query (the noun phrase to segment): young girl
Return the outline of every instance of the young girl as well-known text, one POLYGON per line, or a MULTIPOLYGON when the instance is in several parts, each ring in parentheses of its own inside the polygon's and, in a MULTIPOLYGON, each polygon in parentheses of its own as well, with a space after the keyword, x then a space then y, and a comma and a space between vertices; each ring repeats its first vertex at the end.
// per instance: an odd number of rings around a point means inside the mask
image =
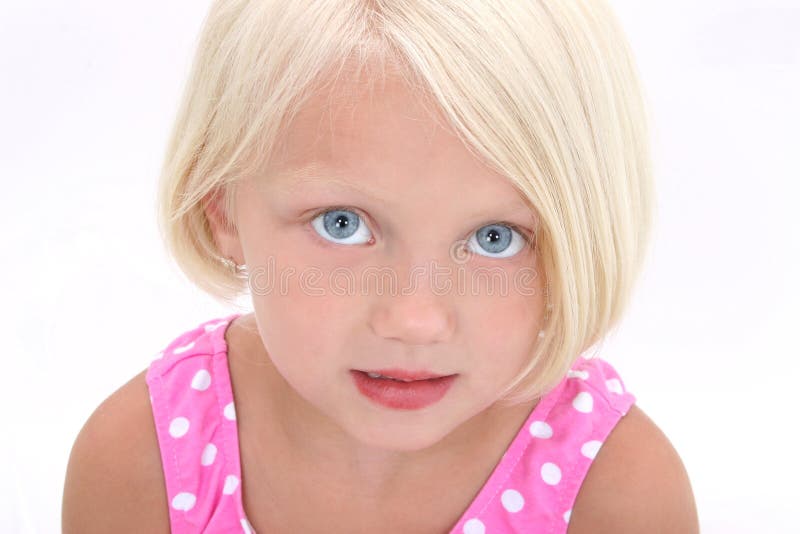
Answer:
POLYGON ((647 252, 653 200, 644 105, 629 49, 609 8, 599 0, 338 0, 218 0, 212 4, 167 153, 159 201, 162 229, 170 251, 191 281, 226 303, 249 293, 254 311, 209 318, 170 340, 148 368, 109 397, 88 420, 73 446, 64 494, 64 532, 425 533, 696 533, 696 513, 688 477, 671 443, 637 407, 616 370, 596 354, 597 345, 622 317, 647 252))

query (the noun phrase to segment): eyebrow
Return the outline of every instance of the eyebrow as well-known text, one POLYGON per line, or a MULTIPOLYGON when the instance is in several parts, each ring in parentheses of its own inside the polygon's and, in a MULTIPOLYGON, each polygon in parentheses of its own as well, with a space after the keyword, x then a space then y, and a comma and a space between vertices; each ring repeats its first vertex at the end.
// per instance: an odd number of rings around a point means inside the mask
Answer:
POLYGON ((280 190, 288 194, 294 194, 298 193, 298 189, 302 190, 305 186, 310 185, 317 187, 324 187, 332 191, 336 191, 340 188, 348 189, 352 191, 384 205, 388 204, 388 202, 374 194, 337 177, 329 174, 325 176, 297 176, 296 173, 292 173, 292 179, 286 183, 279 186, 280 190))
MULTIPOLYGON (((285 169, 280 172, 282 183, 277 186, 280 191, 287 194, 296 194, 298 190, 308 185, 319 186, 336 186, 348 189, 353 192, 364 196, 383 205, 388 205, 388 202, 376 194, 354 185, 339 177, 344 174, 335 168, 324 164, 312 163, 301 166, 285 169)), ((328 187, 331 191, 335 191, 337 187, 328 187)))
MULTIPOLYGON (((333 166, 318 162, 313 162, 302 165, 283 168, 278 174, 286 181, 278 185, 278 189, 285 194, 298 194, 297 190, 309 185, 316 187, 318 185, 324 186, 333 185, 347 189, 357 194, 362 195, 383 206, 389 206, 390 202, 371 192, 355 185, 341 178, 345 173, 333 166)), ((528 216, 530 225, 535 222, 532 208, 525 203, 524 198, 520 196, 518 205, 515 203, 513 208, 507 209, 508 204, 502 204, 490 207, 473 213, 471 217, 482 218, 496 213, 515 214, 523 214, 528 216)), ((329 191, 336 191, 338 187, 329 187, 329 191)))

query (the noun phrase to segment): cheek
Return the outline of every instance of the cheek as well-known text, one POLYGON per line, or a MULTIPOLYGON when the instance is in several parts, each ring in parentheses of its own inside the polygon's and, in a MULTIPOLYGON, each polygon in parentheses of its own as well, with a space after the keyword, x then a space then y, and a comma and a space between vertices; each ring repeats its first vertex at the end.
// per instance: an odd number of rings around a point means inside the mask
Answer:
POLYGON ((500 357, 511 361, 516 365, 520 359, 526 358, 538 333, 540 312, 537 298, 509 293, 505 296, 483 296, 472 302, 465 317, 471 345, 480 348, 480 354, 490 354, 495 356, 485 361, 500 363, 500 357))
POLYGON ((292 370, 301 372, 313 370, 315 366, 334 365, 339 361, 343 343, 347 340, 347 320, 354 315, 348 312, 347 299, 315 294, 301 284, 297 270, 293 275, 284 275, 284 284, 280 283, 280 269, 278 269, 275 284, 271 291, 252 295, 255 310, 263 327, 264 345, 276 365, 286 371, 292 370))
POLYGON ((358 299, 351 296, 353 288, 348 288, 349 277, 331 279, 331 270, 341 269, 342 263, 328 251, 322 250, 298 227, 287 227, 268 235, 254 236, 248 243, 249 256, 261 274, 258 278, 251 277, 250 289, 254 306, 264 326, 265 337, 264 344, 276 360, 286 360, 291 357, 300 367, 310 361, 334 361, 348 337, 348 325, 355 320, 358 299), (344 297, 333 293, 335 289, 348 290, 344 297))

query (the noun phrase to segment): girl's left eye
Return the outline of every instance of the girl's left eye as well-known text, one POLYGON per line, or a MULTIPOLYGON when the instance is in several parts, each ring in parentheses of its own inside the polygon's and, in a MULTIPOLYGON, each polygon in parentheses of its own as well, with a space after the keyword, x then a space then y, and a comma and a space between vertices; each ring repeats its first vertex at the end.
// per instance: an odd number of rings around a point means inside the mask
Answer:
POLYGON ((512 226, 505 224, 491 224, 482 227, 473 233, 469 240, 467 245, 469 249, 478 254, 493 258, 507 258, 515 255, 527 245, 527 238, 519 232, 512 226))
POLYGON ((334 243, 351 245, 352 244, 363 244, 367 243, 372 239, 372 235, 367 226, 363 222, 358 214, 351 210, 345 209, 332 209, 324 212, 315 217, 311 222, 313 227, 318 234, 325 239, 334 243))

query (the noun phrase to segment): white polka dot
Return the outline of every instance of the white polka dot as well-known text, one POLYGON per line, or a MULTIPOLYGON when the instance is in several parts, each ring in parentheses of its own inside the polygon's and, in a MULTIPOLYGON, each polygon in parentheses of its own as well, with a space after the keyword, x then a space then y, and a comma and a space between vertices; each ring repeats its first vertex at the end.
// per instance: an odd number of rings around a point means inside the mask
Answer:
POLYGON ((153 400, 152 396, 149 396, 150 402, 152 405, 153 400))
POLYGON ((545 439, 548 439, 552 437, 553 433, 552 427, 548 423, 541 421, 534 421, 529 428, 530 434, 534 437, 545 439))
POLYGON ((566 375, 570 378, 579 378, 583 380, 587 380, 590 376, 588 371, 584 370, 569 370, 566 375))
POLYGON ((589 392, 584 391, 577 394, 572 403, 574 408, 578 411, 584 413, 588 413, 592 412, 593 408, 593 398, 589 392))
POLYGON ((248 518, 241 518, 240 521, 243 531, 246 534, 255 534, 253 528, 247 519, 248 518))
POLYGON ((501 498, 502 505, 508 512, 515 513, 519 511, 523 508, 525 502, 523 497, 519 491, 512 489, 508 489, 503 492, 501 498))
POLYGON ((207 333, 208 332, 216 330, 217 328, 223 325, 227 324, 227 321, 223 321, 215 323, 206 325, 205 324, 204 329, 207 333))
POLYGON ((223 494, 228 495, 233 494, 237 487, 239 483, 239 479, 234 475, 228 475, 225 480, 223 490, 223 494))
POLYGON ((176 417, 170 422, 169 431, 170 435, 175 438, 179 438, 186 434, 189 428, 190 424, 189 420, 184 417, 176 417))
POLYGON ((173 508, 177 510, 187 511, 193 508, 196 502, 196 497, 193 493, 186 492, 179 493, 173 498, 171 503, 173 508))
POLYGON ((485 526, 478 518, 474 518, 467 521, 464 525, 462 530, 464 534, 485 534, 485 526))
POLYGON ((563 518, 566 523, 570 523, 569 522, 571 515, 571 509, 570 509, 563 514, 563 518))
POLYGON ((230 420, 235 420, 236 416, 234 404, 233 402, 229 402, 224 408, 224 412, 223 412, 225 417, 230 420))
POLYGON ((202 453, 201 458, 201 465, 206 466, 210 465, 214 462, 217 452, 217 447, 212 443, 208 443, 205 447, 202 453))
POLYGON ((544 482, 550 485, 555 485, 559 483, 561 479, 562 474, 560 469, 557 465, 553 463, 548 462, 543 464, 541 470, 541 476, 544 482))
POLYGON ((187 351, 193 347, 194 347, 195 343, 194 340, 186 345, 179 347, 176 348, 171 351, 175 354, 179 354, 187 351))
POLYGON ((602 442, 597 440, 592 440, 585 443, 581 448, 581 452, 586 458, 594 459, 597 453, 602 445, 602 442))
POLYGON ((191 383, 191 388, 202 391, 206 390, 210 386, 211 380, 211 376, 209 372, 204 369, 200 369, 194 376, 191 383))
POLYGON ((623 394, 624 391, 620 380, 616 378, 606 380, 606 386, 609 391, 620 394, 623 394))

